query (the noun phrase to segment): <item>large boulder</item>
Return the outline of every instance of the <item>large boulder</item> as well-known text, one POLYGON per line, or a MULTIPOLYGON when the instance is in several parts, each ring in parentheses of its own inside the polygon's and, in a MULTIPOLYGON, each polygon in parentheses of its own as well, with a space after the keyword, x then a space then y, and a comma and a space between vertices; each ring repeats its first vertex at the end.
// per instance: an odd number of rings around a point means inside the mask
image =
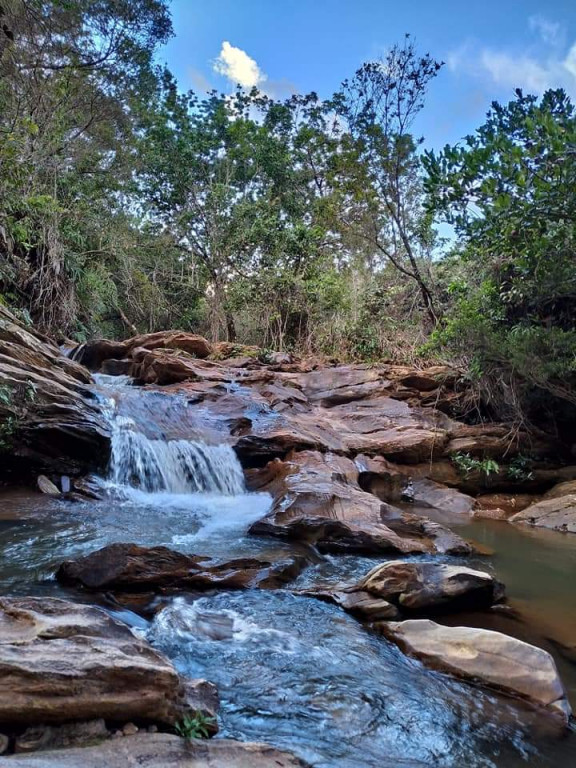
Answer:
POLYGON ((422 615, 488 608, 504 597, 504 587, 489 574, 462 566, 431 562, 412 562, 397 560, 376 566, 358 583, 350 585, 341 584, 333 587, 312 587, 295 593, 334 603, 363 621, 372 622, 395 619, 403 615, 422 615))
POLYGON ((213 347, 206 339, 199 335, 181 331, 162 331, 154 333, 141 334, 122 341, 116 341, 104 339, 95 339, 77 346, 71 353, 73 359, 93 370, 100 370, 106 361, 115 360, 132 359, 134 351, 138 349, 153 350, 157 349, 180 350, 196 358, 205 359, 212 353, 213 347))
POLYGON ((454 533, 427 518, 413 515, 389 504, 362 490, 358 484, 359 467, 352 461, 342 456, 309 451, 291 453, 286 461, 274 460, 261 471, 250 473, 248 481, 252 488, 266 491, 272 494, 274 501, 270 511, 263 519, 251 525, 250 534, 271 535, 310 542, 323 551, 348 552, 382 552, 413 553, 436 552, 466 554, 471 551, 470 545, 454 533))
POLYGON ((376 566, 356 585, 355 589, 394 603, 404 612, 418 613, 484 609, 503 599, 504 594, 504 586, 488 573, 459 565, 452 565, 435 562, 410 562, 398 560, 376 566))
POLYGON ((301 557, 292 557, 274 563, 254 558, 242 558, 227 562, 214 562, 210 558, 184 554, 162 546, 148 548, 129 543, 114 543, 73 561, 64 562, 57 571, 57 578, 64 583, 78 583, 91 590, 137 591, 167 588, 185 588, 197 590, 219 588, 223 589, 274 588, 296 577, 305 565, 305 559, 301 557))
POLYGON ((49 724, 77 720, 105 719, 124 722, 135 719, 157 722, 173 723, 183 694, 178 676, 172 664, 144 641, 135 637, 127 626, 115 620, 99 608, 72 603, 61 599, 28 597, 18 598, 2 597, 0 601, 0 722, 11 724, 49 724))
POLYGON ((5 308, 0 306, 0 448, 9 458, 4 464, 31 464, 35 470, 61 474, 79 474, 105 464, 108 456, 110 436, 101 408, 90 387, 91 377, 87 370, 62 355, 57 347, 47 339, 22 323, 5 308))
POLYGON ((138 734, 108 741, 96 746, 44 752, 27 755, 17 755, 0 760, 0 765, 10 768, 75 768, 126 768, 130 766, 148 766, 156 768, 306 768, 306 764, 291 754, 265 744, 240 742, 229 740, 195 740, 187 741, 177 736, 163 733, 150 734, 138 734))
POLYGON ((510 522, 517 524, 524 524, 556 530, 569 533, 576 533, 576 493, 569 493, 561 496, 554 495, 528 507, 509 518, 510 522))
POLYGON ((405 652, 420 659, 428 666, 523 699, 550 712, 567 722, 571 712, 566 694, 553 659, 546 651, 501 633, 489 630, 465 627, 446 627, 425 619, 398 622, 384 622, 377 625, 378 629, 405 652))

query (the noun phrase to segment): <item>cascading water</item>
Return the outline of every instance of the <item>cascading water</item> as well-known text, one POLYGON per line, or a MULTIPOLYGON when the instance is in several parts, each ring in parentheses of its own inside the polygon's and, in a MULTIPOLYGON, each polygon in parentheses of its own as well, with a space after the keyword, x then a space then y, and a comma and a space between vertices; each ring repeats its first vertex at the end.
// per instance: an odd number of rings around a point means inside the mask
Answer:
POLYGON ((151 439, 136 431, 134 419, 117 415, 112 422, 112 449, 110 467, 110 478, 116 486, 134 486, 150 493, 167 491, 174 494, 211 493, 226 495, 236 495, 244 492, 244 481, 241 467, 232 448, 227 445, 211 445, 185 440, 171 440, 151 439))
POLYGON ((111 377, 98 376, 97 380, 104 391, 109 390, 112 396, 108 401, 108 416, 112 431, 112 445, 109 474, 109 480, 114 486, 125 489, 134 488, 149 493, 191 494, 202 493, 232 496, 245 493, 243 471, 231 446, 223 443, 211 445, 198 440, 178 439, 168 439, 163 435, 151 437, 143 433, 134 415, 124 414, 119 406, 121 393, 125 395, 121 401, 134 411, 138 406, 138 402, 146 398, 147 394, 142 392, 134 393, 133 403, 125 394, 130 380, 123 376, 119 381, 110 381, 111 377))

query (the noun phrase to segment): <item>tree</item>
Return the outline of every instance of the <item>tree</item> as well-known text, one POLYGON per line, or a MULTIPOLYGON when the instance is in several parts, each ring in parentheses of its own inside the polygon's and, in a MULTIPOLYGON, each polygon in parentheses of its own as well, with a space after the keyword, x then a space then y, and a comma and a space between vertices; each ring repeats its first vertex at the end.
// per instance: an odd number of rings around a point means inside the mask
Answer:
MULTIPOLYGON (((231 98, 213 93, 204 101, 191 94, 179 94, 173 80, 167 77, 164 89, 153 110, 144 112, 141 151, 146 167, 142 175, 142 192, 148 203, 148 214, 161 222, 172 235, 190 269, 200 267, 207 277, 208 289, 215 301, 211 334, 216 338, 222 325, 230 342, 237 338, 233 309, 243 302, 258 285, 277 279, 286 301, 286 274, 297 281, 323 248, 327 247, 322 211, 330 192, 327 181, 326 165, 333 149, 332 139, 325 133, 322 112, 315 96, 295 97, 283 103, 274 101, 255 90, 249 94, 239 91, 231 98)), ((282 334, 288 319, 280 317, 282 334)))
POLYGON ((461 238, 461 260, 465 276, 451 287, 456 302, 438 338, 453 350, 465 355, 481 375, 501 382, 500 405, 502 409, 517 398, 524 416, 556 402, 556 416, 560 402, 575 405, 576 361, 576 119, 573 106, 563 90, 548 91, 540 101, 517 90, 516 99, 505 106, 493 103, 485 124, 459 146, 446 148, 439 154, 426 154, 430 206, 452 224, 461 238))
POLYGON ((426 312, 431 323, 436 324, 437 314, 426 265, 431 253, 434 237, 430 220, 423 206, 421 169, 418 148, 422 140, 415 140, 411 133, 414 119, 423 107, 427 88, 442 66, 428 54, 418 56, 413 42, 407 34, 403 46, 395 45, 383 60, 365 63, 334 97, 332 106, 345 122, 350 138, 347 157, 348 166, 344 171, 352 181, 349 187, 355 204, 347 208, 348 215, 345 225, 354 227, 373 249, 388 261, 403 275, 416 283, 426 312))
POLYGON ((71 330, 77 318, 78 304, 72 272, 86 268, 99 247, 100 235, 79 222, 81 211, 100 209, 110 212, 119 205, 119 196, 130 183, 134 164, 132 111, 134 103, 155 88, 156 75, 152 57, 156 46, 166 40, 172 30, 165 0, 72 0, 2 0, 2 28, 9 31, 8 42, 1 47, 0 78, 0 245, 3 257, 0 273, 0 291, 12 301, 25 307, 44 330, 71 330))

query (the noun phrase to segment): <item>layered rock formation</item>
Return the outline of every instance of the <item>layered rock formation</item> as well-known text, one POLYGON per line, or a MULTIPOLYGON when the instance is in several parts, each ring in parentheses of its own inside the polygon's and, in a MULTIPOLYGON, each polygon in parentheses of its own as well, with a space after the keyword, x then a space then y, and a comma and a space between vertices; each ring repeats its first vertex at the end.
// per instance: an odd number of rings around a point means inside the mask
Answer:
POLYGON ((109 434, 103 415, 91 389, 91 376, 85 368, 61 355, 59 349, 48 339, 22 323, 4 307, 0 306, 0 449, 8 458, 7 464, 20 463, 33 469, 54 473, 76 474, 105 464, 109 448, 109 434))
POLYGON ((358 483, 362 468, 350 459, 330 453, 305 451, 291 453, 286 460, 275 459, 262 470, 249 474, 250 487, 270 492, 274 500, 271 510, 264 519, 252 525, 251 534, 271 535, 311 542, 323 551, 422 553, 433 552, 464 554, 471 552, 472 547, 455 533, 424 517, 406 512, 362 490, 358 483))
POLYGON ((294 557, 273 563, 253 558, 243 558, 222 563, 214 563, 210 558, 183 554, 162 546, 148 548, 133 544, 115 543, 76 560, 63 563, 57 573, 57 578, 64 583, 79 584, 91 590, 135 591, 146 590, 159 590, 165 588, 184 588, 198 590, 218 588, 223 589, 270 588, 276 587, 296 577, 304 566, 304 559, 294 557))
POLYGON ((113 619, 101 609, 53 598, 5 598, 0 598, 0 722, 7 724, 48 724, 101 718, 123 722, 135 719, 172 724, 181 710, 184 693, 177 673, 172 664, 145 642, 136 638, 127 626, 113 619))

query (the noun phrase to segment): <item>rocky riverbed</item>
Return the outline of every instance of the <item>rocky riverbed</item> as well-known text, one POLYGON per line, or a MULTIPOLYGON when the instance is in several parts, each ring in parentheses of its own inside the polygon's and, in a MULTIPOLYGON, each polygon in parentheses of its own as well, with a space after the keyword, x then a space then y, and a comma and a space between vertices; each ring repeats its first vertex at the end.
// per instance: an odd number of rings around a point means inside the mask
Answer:
POLYGON ((183 332, 148 334, 122 342, 96 341, 61 351, 2 309, 0 316, 0 371, 7 396, 0 398, 0 415, 10 427, 5 477, 12 482, 37 482, 53 495, 7 497, 1 523, 6 532, 0 580, 6 596, 0 599, 0 746, 7 766, 124 765, 143 760, 158 765, 359 765, 372 765, 517 766, 528 756, 543 767, 570 751, 570 705, 550 647, 480 625, 490 616, 518 616, 490 563, 489 550, 459 532, 476 519, 491 517, 507 528, 556 530, 561 538, 574 531, 576 469, 546 436, 514 432, 506 424, 470 424, 462 420, 466 392, 457 372, 441 366, 420 371, 396 365, 333 365, 209 341, 183 332), (187 716, 228 738, 185 742, 173 733, 187 716), (491 475, 480 470, 486 458, 498 463, 491 475), (464 472, 455 457, 477 460, 464 472), (529 455, 530 471, 516 470, 529 455), (278 748, 246 743, 265 739, 278 748))

